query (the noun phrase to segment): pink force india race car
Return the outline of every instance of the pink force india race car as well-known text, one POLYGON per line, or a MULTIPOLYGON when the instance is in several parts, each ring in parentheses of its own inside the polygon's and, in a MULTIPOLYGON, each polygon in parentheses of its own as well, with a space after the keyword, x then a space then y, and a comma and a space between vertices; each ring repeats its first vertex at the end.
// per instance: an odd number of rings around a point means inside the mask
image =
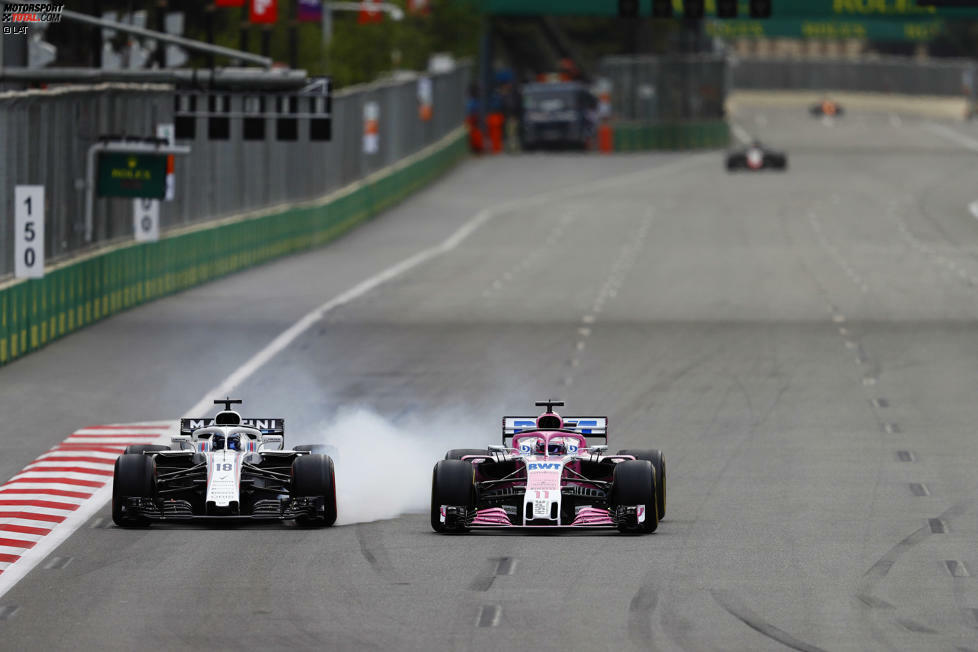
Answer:
POLYGON ((653 533, 666 512, 666 471, 664 457, 660 450, 621 450, 614 454, 606 453, 608 417, 562 417, 552 410, 564 402, 549 400, 535 403, 547 411, 538 417, 506 416, 502 420, 503 443, 485 449, 452 449, 434 467, 432 488, 431 523, 434 530, 443 533, 461 533, 476 528, 616 528, 622 533, 653 533), (588 439, 603 439, 603 445, 590 445, 588 439))

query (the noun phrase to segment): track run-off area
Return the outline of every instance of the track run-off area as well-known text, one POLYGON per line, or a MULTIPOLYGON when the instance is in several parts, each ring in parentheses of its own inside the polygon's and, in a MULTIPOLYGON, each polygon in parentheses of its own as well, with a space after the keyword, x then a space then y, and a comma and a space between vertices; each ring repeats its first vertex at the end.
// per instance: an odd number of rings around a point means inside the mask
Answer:
POLYGON ((0 549, 0 635, 4 649, 307 649, 406 650, 587 649, 686 650, 978 650, 978 328, 977 127, 857 111, 829 122, 798 111, 738 112, 737 132, 788 152, 788 173, 727 174, 722 153, 510 156, 470 160, 433 186, 323 249, 266 265, 113 317, 0 369, 3 424, 0 499, 34 502, 0 519, 0 537, 44 546, 25 573, 14 573, 21 552, 0 549), (104 485, 73 488, 24 482, 49 465, 58 479, 98 479, 115 443, 91 424, 157 424, 211 409, 210 400, 225 392, 244 400, 244 416, 285 417, 287 443, 335 444, 340 525, 323 531, 284 525, 167 525, 129 531, 112 526, 104 485), (498 443, 500 416, 532 412, 532 401, 552 396, 567 401, 566 413, 609 415, 611 448, 661 447, 669 463, 669 513, 654 535, 627 538, 614 532, 434 534, 426 512, 432 465, 448 448, 498 443), (62 518, 69 529, 26 523, 22 511, 62 518), (68 451, 84 438, 106 450, 68 451), (58 531, 52 543, 22 527, 58 531))

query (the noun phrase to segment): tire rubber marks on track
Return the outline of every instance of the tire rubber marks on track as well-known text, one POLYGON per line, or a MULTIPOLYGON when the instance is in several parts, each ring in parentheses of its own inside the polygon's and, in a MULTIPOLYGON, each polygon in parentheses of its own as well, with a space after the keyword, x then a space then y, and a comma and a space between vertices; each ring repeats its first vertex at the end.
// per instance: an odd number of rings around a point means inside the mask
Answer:
POLYGON ((711 593, 716 602, 729 613, 749 627, 763 635, 782 644, 789 648, 802 652, 825 652, 821 648, 804 642, 761 618, 756 614, 739 599, 728 591, 713 590, 711 593))
POLYGON ((630 602, 628 616, 628 636, 632 643, 643 649, 648 649, 651 645, 653 636, 651 624, 651 616, 656 607, 658 594, 653 582, 657 576, 653 571, 648 571, 643 579, 642 583, 630 602))
POLYGON ((964 513, 970 506, 970 502, 963 502, 952 506, 935 518, 928 519, 928 524, 919 528, 897 543, 880 558, 865 572, 858 588, 856 597, 868 607, 876 609, 894 609, 893 605, 871 594, 875 588, 886 576, 902 555, 934 533, 947 533, 947 521, 964 513))
MULTIPOLYGON (((111 491, 111 478, 116 457, 130 444, 167 442, 172 433, 173 425, 160 423, 142 423, 92 427, 79 430, 40 456, 0 487, 0 596, 41 561, 75 529, 101 508, 111 491)), ((72 558, 54 557, 44 567, 50 569, 58 569, 66 567, 72 558)))
POLYGON ((517 560, 511 557, 501 557, 499 558, 489 558, 490 565, 487 567, 486 572, 481 573, 469 584, 468 589, 472 591, 485 592, 489 590, 493 585, 496 577, 512 575, 517 565, 517 560))
MULTIPOLYGON (((898 210, 900 206, 899 202, 895 201, 890 204, 888 211, 890 215, 896 222, 897 230, 903 240, 919 253, 943 270, 949 277, 957 280, 969 287, 978 287, 978 277, 968 272, 962 265, 943 254, 930 244, 923 241, 912 233, 906 222, 900 214, 898 210)), ((978 209, 978 202, 968 207, 978 209)))
MULTIPOLYGON (((476 577, 468 587, 470 591, 486 592, 492 587, 496 577, 513 575, 518 561, 511 557, 488 558, 491 565, 489 572, 483 573, 476 577)), ((482 628, 494 627, 499 625, 502 614, 502 607, 497 604, 484 604, 479 607, 476 619, 476 626, 482 628)))
POLYGON ((389 583, 397 585, 409 584, 401 580, 382 541, 382 533, 375 523, 363 523, 356 526, 356 533, 362 555, 375 573, 389 583))

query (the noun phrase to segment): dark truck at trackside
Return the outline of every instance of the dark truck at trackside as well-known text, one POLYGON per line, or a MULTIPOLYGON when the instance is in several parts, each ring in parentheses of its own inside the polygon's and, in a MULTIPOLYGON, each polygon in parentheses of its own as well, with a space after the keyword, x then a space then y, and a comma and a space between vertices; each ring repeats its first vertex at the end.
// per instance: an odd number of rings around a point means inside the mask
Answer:
POLYGON ((574 148, 585 149, 595 133, 596 99, 587 86, 579 82, 558 82, 554 83, 534 83, 523 85, 522 92, 521 144, 524 150, 574 148))

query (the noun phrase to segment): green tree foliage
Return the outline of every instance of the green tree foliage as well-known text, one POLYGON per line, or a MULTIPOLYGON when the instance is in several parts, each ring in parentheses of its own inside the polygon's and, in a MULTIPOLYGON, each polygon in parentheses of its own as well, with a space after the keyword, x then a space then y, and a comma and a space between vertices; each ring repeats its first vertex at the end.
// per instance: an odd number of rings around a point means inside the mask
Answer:
POLYGON ((387 17, 380 23, 358 24, 356 12, 335 13, 333 39, 325 53, 324 70, 333 76, 337 86, 367 82, 392 69, 425 70, 430 54, 441 52, 451 53, 457 58, 474 56, 477 52, 481 18, 477 10, 469 3, 456 0, 432 0, 429 14, 407 14, 402 21, 394 21, 387 17))

